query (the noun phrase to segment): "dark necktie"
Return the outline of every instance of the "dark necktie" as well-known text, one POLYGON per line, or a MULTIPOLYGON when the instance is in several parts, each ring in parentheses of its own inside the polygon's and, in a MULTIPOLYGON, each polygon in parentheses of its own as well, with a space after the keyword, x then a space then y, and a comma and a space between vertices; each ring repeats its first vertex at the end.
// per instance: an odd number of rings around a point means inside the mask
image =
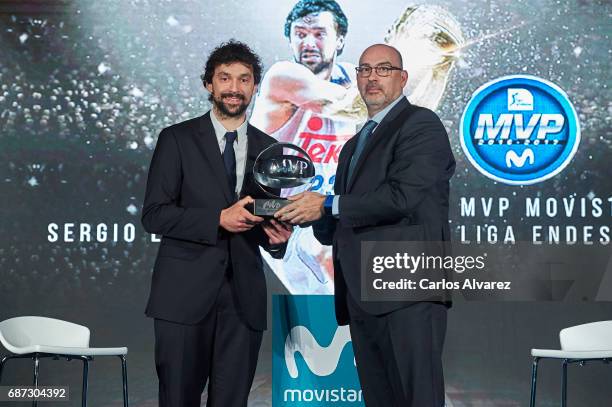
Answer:
POLYGON ((371 120, 369 120, 360 131, 358 140, 357 145, 350 162, 348 174, 347 181, 350 181, 357 163, 367 143, 367 140, 376 126, 378 122, 371 120))
POLYGON ((232 195, 235 195, 237 179, 236 172, 236 160, 234 148, 234 142, 237 137, 237 131, 234 131, 225 133, 225 140, 226 138, 225 146, 223 154, 223 159, 225 167, 228 177, 230 190, 232 195))

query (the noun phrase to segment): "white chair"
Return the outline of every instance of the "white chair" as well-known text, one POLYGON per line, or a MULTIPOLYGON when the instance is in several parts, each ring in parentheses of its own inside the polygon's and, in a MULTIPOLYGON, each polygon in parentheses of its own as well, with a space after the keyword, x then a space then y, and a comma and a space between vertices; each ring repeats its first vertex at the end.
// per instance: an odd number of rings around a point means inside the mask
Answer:
MULTIPOLYGON (((87 327, 56 319, 34 316, 24 316, 8 319, 0 322, 0 343, 11 353, 0 360, 0 382, 3 368, 8 359, 25 358, 32 358, 34 362, 34 386, 38 386, 39 360, 43 358, 53 358, 57 360, 64 357, 68 360, 78 359, 83 361, 82 406, 87 407, 87 391, 89 362, 96 356, 118 356, 121 360, 123 388, 123 397, 124 407, 128 407, 127 368, 126 361, 127 347, 107 348, 89 348, 90 331, 87 327)), ((37 401, 33 400, 33 406, 37 406, 37 401)))
POLYGON ((535 349, 530 350, 534 359, 532 368, 531 395, 530 406, 535 407, 536 393, 536 387, 538 363, 540 359, 557 359, 562 360, 562 388, 561 403, 562 407, 566 407, 567 401, 567 365, 571 363, 578 363, 582 366, 588 361, 598 360, 608 364, 612 359, 612 321, 599 321, 566 328, 560 331, 559 335, 560 339, 561 350, 535 349))

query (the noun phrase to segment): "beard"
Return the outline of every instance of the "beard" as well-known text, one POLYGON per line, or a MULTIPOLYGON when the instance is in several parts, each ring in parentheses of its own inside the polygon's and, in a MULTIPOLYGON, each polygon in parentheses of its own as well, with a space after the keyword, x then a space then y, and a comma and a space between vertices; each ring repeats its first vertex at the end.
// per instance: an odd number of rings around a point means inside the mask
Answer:
MULTIPOLYGON (((318 62, 310 61, 304 59, 304 53, 300 54, 298 62, 312 71, 315 75, 321 72, 330 68, 333 62, 333 58, 329 60, 323 60, 321 53, 315 53, 319 55, 320 59, 318 62)), ((312 52, 308 52, 308 54, 315 54, 312 52)))
POLYGON ((214 105, 219 112, 224 116, 233 118, 242 116, 248 107, 250 100, 246 102, 246 98, 242 93, 226 92, 227 93, 222 93, 217 97, 211 95, 211 99, 214 105), (241 103, 237 105, 230 105, 224 102, 224 98, 234 97, 240 99, 241 103))
POLYGON ((362 97, 367 107, 377 107, 385 104, 389 100, 388 96, 384 90, 379 86, 367 85, 365 90, 368 91, 374 89, 379 90, 379 94, 370 95, 366 92, 362 97))

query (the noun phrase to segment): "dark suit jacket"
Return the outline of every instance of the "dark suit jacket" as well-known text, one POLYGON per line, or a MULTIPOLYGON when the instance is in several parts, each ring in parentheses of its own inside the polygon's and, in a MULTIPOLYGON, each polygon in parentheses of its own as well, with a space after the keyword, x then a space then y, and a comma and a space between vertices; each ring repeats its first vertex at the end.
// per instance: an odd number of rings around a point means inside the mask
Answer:
POLYGON ((450 233, 448 221, 449 199, 449 180, 454 172, 455 163, 446 131, 436 114, 425 108, 412 105, 404 97, 385 117, 370 137, 355 168, 351 180, 346 180, 350 161, 356 147, 358 137, 351 138, 344 146, 340 154, 334 189, 336 195, 341 195, 339 203, 339 219, 325 218, 314 225, 315 236, 323 244, 333 244, 336 317, 340 325, 348 324, 347 290, 365 312, 377 315, 383 314, 412 304, 407 302, 361 301, 360 249, 362 241, 450 241, 450 233))
MULTIPOLYGON (((266 286, 259 246, 269 249, 267 236, 259 225, 244 233, 232 234, 219 227, 220 211, 232 205, 236 200, 229 187, 227 176, 209 112, 201 117, 170 126, 160 133, 150 166, 142 218, 145 231, 163 236, 155 263, 149 300, 146 310, 147 316, 180 323, 194 324, 202 320, 212 307, 230 261, 232 272, 232 286, 245 321, 252 329, 266 330, 266 286)), ((253 163, 259 152, 277 141, 248 124, 248 146, 244 180, 240 195, 260 196, 261 192, 254 182, 252 171, 253 163)), ((284 249, 274 254, 283 256, 284 249)))

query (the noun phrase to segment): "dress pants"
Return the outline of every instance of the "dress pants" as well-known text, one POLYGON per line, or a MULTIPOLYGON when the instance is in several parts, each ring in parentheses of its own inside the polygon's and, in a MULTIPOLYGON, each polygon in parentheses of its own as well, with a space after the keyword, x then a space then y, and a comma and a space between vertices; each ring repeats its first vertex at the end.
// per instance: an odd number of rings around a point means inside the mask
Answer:
POLYGON ((250 329, 241 317, 230 282, 226 276, 220 289, 215 303, 206 317, 196 325, 187 325, 158 319, 154 320, 155 340, 155 358, 157 374, 159 379, 159 407, 199 407, 202 393, 208 380, 208 407, 246 407, 248 397, 254 376, 263 332, 250 329))
POLYGON ((445 397, 442 363, 442 354, 447 322, 447 308, 444 304, 428 302, 418 302, 401 309, 379 316, 369 314, 363 311, 348 293, 347 296, 350 320, 350 330, 363 397, 367 407, 444 407, 445 397))

